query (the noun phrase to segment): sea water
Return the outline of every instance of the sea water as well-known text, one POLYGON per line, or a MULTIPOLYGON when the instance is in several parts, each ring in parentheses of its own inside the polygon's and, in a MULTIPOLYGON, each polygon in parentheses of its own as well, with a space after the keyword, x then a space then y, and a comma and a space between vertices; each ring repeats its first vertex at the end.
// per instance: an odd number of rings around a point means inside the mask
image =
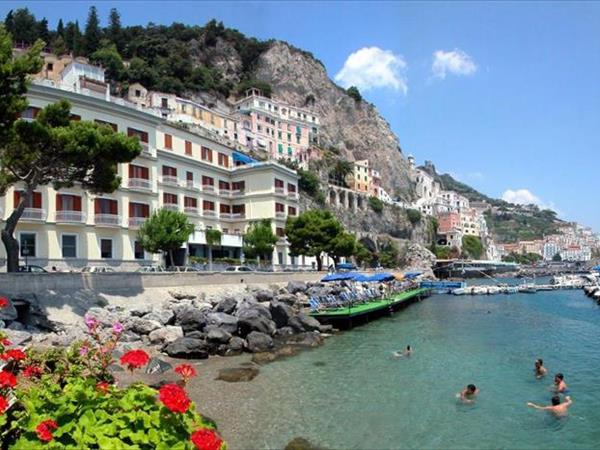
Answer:
POLYGON ((442 449, 452 448, 483 449, 600 448, 600 308, 580 290, 508 295, 470 296, 435 295, 385 318, 328 339, 324 346, 262 367, 259 377, 264 389, 264 401, 253 417, 252 431, 242 439, 244 448, 283 448, 292 438, 302 436, 318 446, 330 449, 385 449, 389 448, 442 449), (526 401, 549 405, 553 375, 557 372, 563 372, 574 402, 566 418, 558 419, 545 412, 527 408, 526 401), (463 405, 455 396, 468 383, 476 384, 481 392, 474 405, 463 405), (550 374, 538 381, 533 372, 535 358, 542 358, 550 374), (411 357, 394 359, 391 354, 407 345, 412 345, 414 352, 411 357))

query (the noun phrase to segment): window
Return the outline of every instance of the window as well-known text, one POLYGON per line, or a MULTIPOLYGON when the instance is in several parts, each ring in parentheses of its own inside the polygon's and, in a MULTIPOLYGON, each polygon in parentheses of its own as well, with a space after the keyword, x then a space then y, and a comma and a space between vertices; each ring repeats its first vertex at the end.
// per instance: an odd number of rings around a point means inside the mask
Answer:
POLYGON ((295 216, 296 214, 296 208, 291 206, 289 206, 288 209, 288 214, 291 216, 295 216))
POLYGON ((112 259, 113 257, 112 239, 100 239, 100 248, 101 258, 104 259, 112 259))
POLYGON ((24 119, 35 119, 41 109, 36 107, 28 107, 27 109, 20 114, 20 117, 24 119))
POLYGON ((192 156, 192 142, 186 140, 185 143, 185 154, 189 156, 192 156))
POLYGON ((275 188, 284 188, 284 181, 279 179, 275 178, 274 183, 275 188))
POLYGON ((184 207, 187 208, 197 208, 197 199, 193 197, 186 197, 188 196, 184 197, 184 207))
POLYGON ((48 63, 47 66, 47 70, 49 71, 53 71, 53 63, 48 63))
POLYGON ((288 183, 287 187, 288 191, 288 192, 293 193, 297 192, 296 191, 296 186, 293 184, 288 183))
POLYGON ((77 235, 65 235, 67 234, 61 236, 61 244, 62 254, 63 258, 77 258, 77 235))
POLYGON ((202 176, 202 182, 203 186, 207 186, 206 185, 210 186, 214 186, 214 179, 210 177, 206 176, 202 176))
POLYGON ((280 131, 276 132, 278 133, 278 139, 282 139, 282 132, 280 131))
POLYGON ((276 230, 276 236, 279 237, 284 237, 285 233, 284 232, 284 228, 280 227, 277 227, 276 230))
POLYGON ((291 141, 291 133, 287 133, 287 140, 288 142, 291 141))
POLYGON ((194 178, 194 176, 193 172, 189 171, 186 171, 186 180, 192 182, 193 182, 194 178))
POLYGON ((137 136, 141 142, 147 144, 148 142, 148 133, 143 131, 132 128, 128 128, 127 131, 127 135, 130 137, 137 136))
POLYGON ((136 89, 135 92, 135 96, 137 97, 141 97, 141 91, 138 89, 136 89))
POLYGON ((225 167, 229 167, 229 156, 225 154, 221 153, 219 153, 218 156, 218 164, 221 166, 225 167))
POLYGON ((117 200, 97 198, 95 201, 95 214, 99 214, 118 215, 118 204, 117 200))
POLYGON ((129 164, 129 178, 132 179, 140 179, 149 180, 149 168, 132 164, 129 164))
POLYGON ((172 135, 169 134, 165 134, 164 137, 164 148, 168 149, 172 149, 172 135))
POLYGON ((133 202, 129 202, 129 218, 148 218, 150 215, 150 206, 147 204, 133 202))
POLYGON ((168 166, 164 166, 163 164, 162 169, 162 175, 164 176, 168 176, 177 177, 177 169, 174 167, 168 166))
POLYGON ((164 204, 177 205, 178 203, 178 197, 176 194, 166 193, 167 192, 163 193, 163 202, 164 204))
POLYGON ((56 194, 56 211, 81 211, 82 209, 81 196, 62 194, 56 194))
POLYGON ((288 155, 292 155, 293 154, 293 150, 291 146, 290 148, 289 145, 287 149, 288 155))
POLYGON ((136 240, 134 243, 134 258, 137 259, 145 259, 144 249, 143 248, 141 242, 136 240))
POLYGON ((245 181, 238 181, 232 183, 232 189, 235 191, 239 190, 240 191, 244 191, 245 189, 245 181))
POLYGON ((81 121, 81 116, 76 114, 71 114, 70 116, 70 120, 75 121, 81 121))
POLYGON ((227 182, 222 180, 219 180, 219 190, 224 190, 229 191, 230 189, 230 183, 227 182))
POLYGON ((278 152, 279 154, 283 154, 283 144, 279 143, 278 146, 278 152))
POLYGON ((20 253, 23 258, 25 256, 30 257, 36 257, 36 233, 20 233, 19 237, 20 245, 20 253))
POLYGON ((242 205, 233 205, 232 208, 232 212, 235 214, 245 214, 245 204, 240 204, 242 205))
POLYGON ((215 209, 215 203, 211 201, 204 200, 203 203, 203 210, 207 210, 214 211, 215 209))
POLYGON ((280 203, 275 203, 275 211, 278 212, 284 213, 285 211, 285 205, 284 205, 280 203))
POLYGON ((111 127, 116 133, 118 130, 118 125, 115 123, 110 122, 101 120, 99 119, 95 119, 95 123, 102 125, 105 125, 111 127))
POLYGON ((168 108, 168 99, 166 98, 161 98, 161 107, 164 108, 168 108))
MULTIPOLYGON (((26 208, 41 209, 42 207, 42 194, 38 192, 33 192, 29 199, 26 203, 26 208)), ((21 198, 22 192, 20 191, 14 191, 14 206, 16 207, 19 203, 21 198)))
POLYGON ((220 213, 224 213, 228 214, 231 213, 231 209, 230 205, 225 204, 221 203, 220 206, 220 213))
POLYGON ((201 147, 201 158, 203 161, 207 161, 212 163, 212 150, 208 148, 204 147, 201 147))

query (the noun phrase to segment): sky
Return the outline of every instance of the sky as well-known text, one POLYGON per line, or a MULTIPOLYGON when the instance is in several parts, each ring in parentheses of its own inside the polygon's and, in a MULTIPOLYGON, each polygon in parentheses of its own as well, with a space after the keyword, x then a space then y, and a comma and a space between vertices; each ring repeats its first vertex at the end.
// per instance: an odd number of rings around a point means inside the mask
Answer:
POLYGON ((330 78, 343 86, 356 85, 366 99, 374 104, 398 136, 405 155, 414 154, 418 164, 431 159, 440 172, 445 172, 491 196, 553 208, 564 218, 577 221, 600 231, 600 208, 597 200, 600 182, 600 107, 600 2, 391 2, 291 1, 271 2, 87 1, 67 2, 47 1, 0 1, 0 17, 4 17, 8 10, 26 6, 39 18, 46 17, 54 29, 59 18, 85 23, 89 6, 95 4, 105 25, 110 8, 117 7, 124 25, 175 22, 201 26, 214 17, 250 36, 280 39, 311 52, 325 64, 330 78))

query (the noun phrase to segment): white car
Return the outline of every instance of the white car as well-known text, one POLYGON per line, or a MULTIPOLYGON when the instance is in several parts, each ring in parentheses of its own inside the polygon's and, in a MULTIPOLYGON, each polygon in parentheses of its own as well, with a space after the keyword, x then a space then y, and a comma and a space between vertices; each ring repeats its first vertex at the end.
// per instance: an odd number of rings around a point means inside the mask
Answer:
POLYGON ((116 271, 112 268, 107 266, 86 266, 82 268, 81 272, 84 273, 112 273, 116 271))
POLYGON ((135 272, 144 273, 159 273, 166 272, 165 268, 161 266, 145 266, 140 268, 135 272))
POLYGON ((227 272, 251 272, 253 271, 250 267, 246 266, 228 266, 230 267, 226 267, 225 270, 227 272))

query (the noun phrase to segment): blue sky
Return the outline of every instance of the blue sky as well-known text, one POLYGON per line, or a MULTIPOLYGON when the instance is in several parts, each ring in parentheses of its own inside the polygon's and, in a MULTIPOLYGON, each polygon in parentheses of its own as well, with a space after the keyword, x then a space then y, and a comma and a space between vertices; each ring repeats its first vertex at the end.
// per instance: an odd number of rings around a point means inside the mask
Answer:
MULTIPOLYGON (((124 24, 169 23, 174 21, 202 25, 213 17, 253 37, 282 39, 311 52, 324 63, 332 80, 339 73, 339 83, 359 82, 364 97, 375 104, 399 137, 403 151, 414 155, 418 161, 432 160, 438 168, 494 197, 506 194, 517 200, 532 199, 542 205, 555 207, 563 217, 590 225, 600 232, 600 210, 597 199, 600 161, 600 3, 520 2, 409 2, 276 2, 254 3, 230 2, 104 2, 95 2, 104 21, 111 6, 119 9, 124 24)), ((2 1, 0 5, 0 16, 4 16, 9 9, 27 6, 40 18, 46 16, 53 28, 59 18, 84 22, 91 2, 26 2, 2 1)))

